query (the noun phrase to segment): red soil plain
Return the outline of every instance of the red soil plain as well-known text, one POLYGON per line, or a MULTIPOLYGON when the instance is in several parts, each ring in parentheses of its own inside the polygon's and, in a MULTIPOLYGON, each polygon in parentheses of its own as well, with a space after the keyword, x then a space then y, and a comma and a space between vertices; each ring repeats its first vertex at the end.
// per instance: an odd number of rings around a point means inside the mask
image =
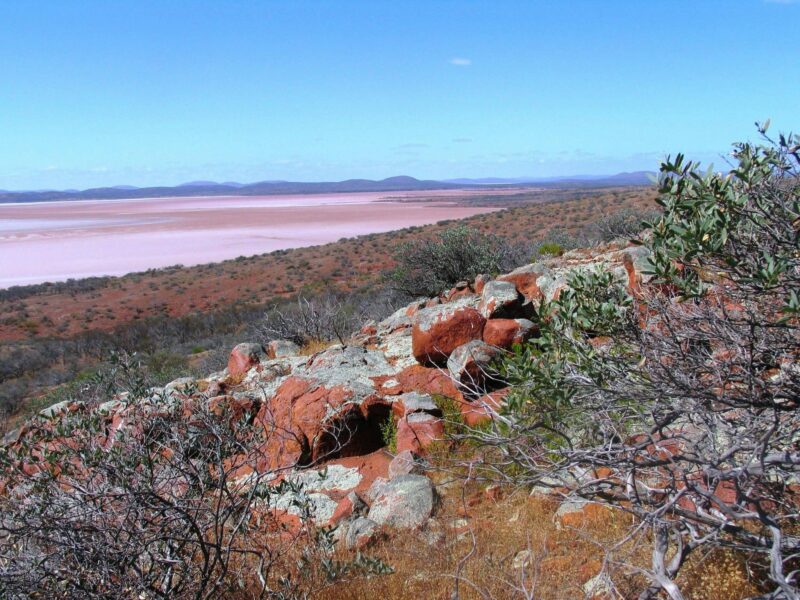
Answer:
MULTIPOLYGON (((196 312, 213 312, 235 304, 256 305, 278 298, 330 288, 350 291, 374 283, 393 263, 393 254, 401 243, 432 235, 454 224, 455 219, 478 229, 519 241, 535 241, 557 228, 576 234, 599 218, 621 208, 653 208, 655 192, 652 188, 618 188, 595 190, 494 190, 345 194, 293 197, 282 196, 85 202, 0 206, 4 229, 0 231, 0 279, 13 280, 20 260, 32 265, 33 256, 50 270, 64 261, 84 239, 98 245, 90 256, 101 264, 134 265, 144 255, 146 271, 115 277, 104 277, 77 287, 37 286, 0 298, 0 341, 71 336, 92 330, 109 331, 130 322, 156 316, 177 317, 196 312), (179 240, 191 239, 190 246, 201 250, 180 261, 170 251, 179 240), (205 264, 154 269, 169 264, 219 260, 239 254, 251 256, 205 264), (49 223, 47 235, 35 230, 41 220, 70 222, 59 228, 49 223), (114 224, 98 224, 97 219, 115 220, 114 224), (220 246, 223 239, 233 243, 235 248, 220 246), (236 246, 238 237, 247 242, 236 246)), ((135 267, 117 266, 122 271, 135 267)))

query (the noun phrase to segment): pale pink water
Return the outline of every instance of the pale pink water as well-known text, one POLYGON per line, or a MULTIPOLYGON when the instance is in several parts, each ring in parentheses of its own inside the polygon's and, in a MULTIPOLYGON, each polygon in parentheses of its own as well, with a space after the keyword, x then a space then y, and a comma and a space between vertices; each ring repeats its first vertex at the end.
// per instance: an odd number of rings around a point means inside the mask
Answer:
POLYGON ((470 192, 403 192, 238 197, 210 197, 62 202, 0 205, 0 287, 102 275, 115 275, 178 264, 187 266, 284 249, 329 243, 344 237, 387 231, 488 212, 493 209, 457 206, 451 201, 470 192), (436 202, 379 202, 401 196, 408 199, 436 198, 436 202))

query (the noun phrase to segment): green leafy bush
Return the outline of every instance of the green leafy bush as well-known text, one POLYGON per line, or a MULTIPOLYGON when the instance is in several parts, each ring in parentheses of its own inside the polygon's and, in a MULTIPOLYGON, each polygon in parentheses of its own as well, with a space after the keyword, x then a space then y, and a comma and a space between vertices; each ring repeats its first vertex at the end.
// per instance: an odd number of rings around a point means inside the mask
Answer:
MULTIPOLYGON (((800 398, 800 171, 800 137, 789 135, 773 140, 760 128, 765 144, 737 143, 732 154, 735 164, 728 174, 704 172, 680 155, 662 163, 659 183, 661 214, 652 220, 643 242, 650 251, 652 284, 644 286, 633 300, 609 272, 575 272, 557 301, 540 306, 537 317, 542 334, 503 362, 500 371, 512 388, 499 419, 488 432, 468 431, 465 435, 481 443, 488 469, 516 484, 549 485, 574 496, 621 510, 631 517, 628 540, 652 545, 651 569, 638 571, 649 579, 638 598, 681 597, 679 573, 690 555, 730 549, 749 564, 750 582, 768 598, 796 597, 795 563, 800 541, 796 535, 797 494, 784 484, 800 470, 800 456, 796 451, 800 398)), ((610 548, 608 562, 618 560, 610 548)))
POLYGON ((544 242, 537 247, 536 252, 537 256, 559 256, 563 254, 564 250, 561 245, 555 242, 544 242))

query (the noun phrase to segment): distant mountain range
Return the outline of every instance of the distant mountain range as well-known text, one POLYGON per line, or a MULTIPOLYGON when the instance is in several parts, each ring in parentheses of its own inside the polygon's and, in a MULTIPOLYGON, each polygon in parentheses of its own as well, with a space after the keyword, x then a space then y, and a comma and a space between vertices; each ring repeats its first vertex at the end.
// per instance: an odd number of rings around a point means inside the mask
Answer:
POLYGON ((80 191, 75 190, 0 191, 0 203, 23 202, 38 202, 60 200, 125 199, 164 197, 217 196, 230 195, 259 195, 376 192, 457 189, 463 189, 492 186, 513 187, 524 185, 535 185, 539 187, 602 187, 632 185, 645 185, 650 183, 647 171, 606 176, 582 176, 555 178, 513 178, 455 179, 442 181, 422 180, 407 176, 397 176, 381 180, 353 179, 336 182, 311 182, 265 181, 248 184, 234 182, 192 181, 176 186, 144 187, 125 185, 89 189, 80 191))
POLYGON ((639 171, 635 172, 626 172, 613 175, 580 175, 556 177, 485 178, 472 179, 466 178, 443 180, 447 183, 452 183, 464 185, 534 185, 548 187, 599 187, 641 185, 648 185, 652 183, 650 177, 655 176, 655 172, 647 171, 639 171))

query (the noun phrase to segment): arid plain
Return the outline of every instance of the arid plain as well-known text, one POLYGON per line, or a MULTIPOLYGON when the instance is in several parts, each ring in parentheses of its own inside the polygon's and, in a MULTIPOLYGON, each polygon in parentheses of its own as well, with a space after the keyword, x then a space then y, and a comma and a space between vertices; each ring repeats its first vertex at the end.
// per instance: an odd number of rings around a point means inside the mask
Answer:
POLYGON ((0 205, 0 288, 90 276, 115 275, 178 264, 194 265, 278 250, 329 243, 341 238, 434 223, 440 220, 464 218, 496 209, 462 205, 456 202, 481 191, 449 190, 432 192, 397 192, 256 196, 230 196, 24 203, 0 205))

